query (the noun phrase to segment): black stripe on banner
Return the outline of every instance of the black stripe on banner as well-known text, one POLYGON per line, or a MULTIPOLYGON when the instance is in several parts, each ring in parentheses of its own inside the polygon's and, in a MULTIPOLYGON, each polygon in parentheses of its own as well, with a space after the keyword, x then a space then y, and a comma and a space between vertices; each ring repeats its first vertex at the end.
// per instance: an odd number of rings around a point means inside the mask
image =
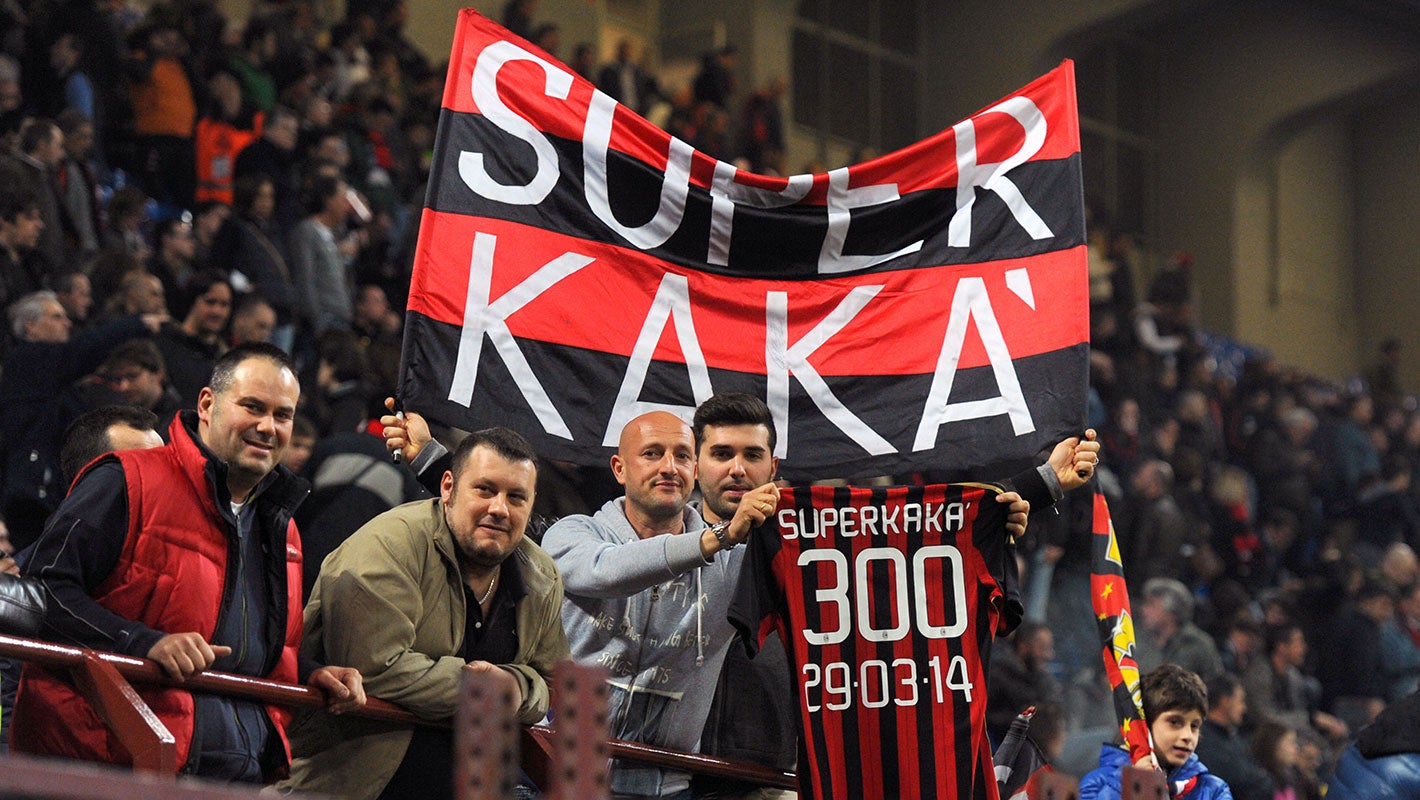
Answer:
MULTIPOLYGON (((918 191, 890 203, 854 209, 843 251, 846 255, 891 253, 922 239, 922 250, 873 267, 874 272, 914 267, 980 263, 1068 249, 1084 243, 1082 175, 1078 152, 1067 159, 1026 162, 1008 175, 1054 236, 1034 241, 996 193, 976 189, 969 249, 947 245, 948 223, 956 209, 956 188, 918 191)), ((556 187, 538 206, 512 205, 487 199, 473 192, 459 175, 459 161, 462 151, 484 152, 488 176, 505 185, 525 185, 535 172, 535 155, 529 146, 502 131, 482 116, 444 110, 440 117, 437 146, 425 205, 437 211, 506 220, 577 237, 622 246, 631 246, 594 214, 586 200, 581 142, 548 136, 557 151, 561 173, 556 187)), ((740 205, 735 211, 727 266, 707 264, 711 218, 710 192, 692 184, 680 226, 665 244, 648 252, 683 267, 740 276, 821 279, 817 264, 827 230, 826 209, 818 204, 763 210, 740 205)), ((663 173, 624 153, 610 151, 607 162, 610 203, 621 225, 636 226, 653 219, 659 204, 663 173)))
MULTIPOLYGON (((1005 416, 943 424, 938 430, 937 449, 916 453, 911 451, 932 375, 824 377, 825 382, 840 402, 899 451, 874 457, 825 418, 801 384, 791 376, 789 413, 788 454, 780 463, 780 475, 791 480, 902 474, 930 469, 945 479, 996 480, 1037 462, 1036 453, 1083 429, 1084 387, 1073 377, 1085 374, 1089 345, 1082 345, 1013 361, 1037 429, 1018 438, 1005 416)), ((485 339, 470 407, 448 400, 462 329, 411 312, 407 321, 399 391, 405 405, 442 423, 469 430, 500 424, 528 436, 542 457, 604 467, 615 450, 601 444, 630 360, 624 356, 522 339, 516 344, 572 434, 573 440, 545 433, 518 383, 491 342, 485 339)), ((652 362, 639 401, 695 406, 685 365, 652 362)), ((986 367, 960 370, 954 378, 951 403, 998 395, 993 370, 986 367)), ((714 392, 744 391, 765 398, 765 376, 710 369, 709 374, 714 392)))

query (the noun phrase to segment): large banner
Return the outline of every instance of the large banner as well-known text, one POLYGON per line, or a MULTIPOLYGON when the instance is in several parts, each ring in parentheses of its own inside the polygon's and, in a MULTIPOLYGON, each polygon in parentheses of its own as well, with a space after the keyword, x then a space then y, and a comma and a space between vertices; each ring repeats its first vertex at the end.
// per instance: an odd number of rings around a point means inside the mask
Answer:
POLYGON ((538 49, 468 9, 459 16, 414 267, 399 391, 406 406, 463 429, 505 424, 529 436, 543 457, 604 465, 625 423, 647 410, 666 409, 685 417, 715 392, 746 391, 765 399, 775 416, 782 476, 794 479, 943 470, 953 474, 1028 458, 1083 427, 1087 370, 1088 307, 1079 140, 1072 66, 1069 61, 1011 96, 923 142, 863 164, 788 178, 752 175, 698 152, 629 111, 538 49))

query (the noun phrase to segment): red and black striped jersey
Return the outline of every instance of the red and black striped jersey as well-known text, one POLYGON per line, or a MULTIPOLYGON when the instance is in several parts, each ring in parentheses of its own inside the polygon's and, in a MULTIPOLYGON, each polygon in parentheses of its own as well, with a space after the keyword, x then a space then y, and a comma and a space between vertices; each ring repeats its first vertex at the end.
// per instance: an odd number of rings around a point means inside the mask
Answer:
POLYGON ((751 648, 776 629, 784 639, 796 680, 801 725, 799 771, 802 796, 836 800, 851 798, 998 798, 985 726, 986 694, 985 666, 995 634, 1004 624, 1010 552, 1005 531, 1007 505, 996 502, 998 488, 977 483, 885 488, 807 487, 784 490, 776 516, 752 534, 730 616, 751 648))

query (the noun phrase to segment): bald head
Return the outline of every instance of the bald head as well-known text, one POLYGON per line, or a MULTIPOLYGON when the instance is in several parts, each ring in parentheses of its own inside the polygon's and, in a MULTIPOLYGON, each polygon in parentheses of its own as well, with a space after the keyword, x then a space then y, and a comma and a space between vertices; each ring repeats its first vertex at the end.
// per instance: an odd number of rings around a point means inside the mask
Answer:
POLYGON ((688 436, 691 431, 690 426, 677 416, 665 411, 653 411, 641 415, 633 419, 624 426, 621 432, 618 447, 619 452, 624 456, 630 447, 633 451, 640 446, 645 438, 665 435, 674 436, 683 430, 688 436))
POLYGON ((626 487, 627 517, 643 536, 664 532, 678 523, 695 482, 696 464, 692 432, 685 421, 668 412, 658 411, 642 415, 630 421, 622 430, 617 454, 610 461, 617 481, 626 487))

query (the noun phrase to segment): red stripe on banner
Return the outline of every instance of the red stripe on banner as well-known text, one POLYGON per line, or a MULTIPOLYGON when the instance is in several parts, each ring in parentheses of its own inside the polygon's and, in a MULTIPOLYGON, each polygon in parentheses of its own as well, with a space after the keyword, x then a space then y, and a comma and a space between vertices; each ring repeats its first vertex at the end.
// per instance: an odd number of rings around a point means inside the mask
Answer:
MULTIPOLYGON (((1064 349, 1088 340, 1087 287, 1082 247, 1024 258, 932 269, 914 269, 802 281, 766 280, 722 276, 677 267, 640 251, 575 238, 504 221, 424 210, 409 299, 409 310, 451 325, 463 325, 476 235, 494 236, 491 272, 481 267, 492 303, 554 260, 570 252, 592 259, 590 264, 554 283, 505 319, 515 337, 630 356, 664 278, 671 274, 685 278, 697 342, 710 368, 763 374, 766 370, 766 307, 769 292, 787 294, 789 347, 799 343, 859 287, 879 287, 855 317, 813 352, 812 362, 823 376, 932 374, 942 351, 954 298, 964 279, 979 279, 1010 357, 1018 359, 1064 349)), ((975 313, 965 333, 958 369, 990 364, 975 313)), ((660 332, 654 360, 686 363, 673 317, 660 332)))
MULTIPOLYGON (((908 148, 850 169, 850 187, 896 183, 900 194, 925 188, 951 188, 958 184, 958 127, 972 125, 977 151, 967 164, 1000 164, 1020 152, 1031 142, 1021 122, 1038 114, 1046 124, 1046 134, 1039 144, 1030 143, 1029 160, 1062 160, 1080 150, 1072 67, 1066 63, 966 121, 908 148), (1031 104, 1013 103, 1014 98, 1027 98, 1031 104), (923 171, 922 164, 932 164, 937 168, 923 171)), ((460 11, 443 106, 456 112, 498 115, 503 109, 481 107, 475 96, 475 69, 484 55, 486 70, 496 63, 496 96, 506 108, 544 134, 581 142, 596 87, 557 61, 471 9, 460 11), (505 42, 486 54, 486 48, 505 42)), ((671 136, 619 104, 613 115, 609 148, 632 156, 660 171, 665 169, 671 136)), ((691 169, 692 181, 702 187, 710 186, 716 160, 696 151, 691 169)), ((778 190, 787 185, 787 179, 758 176, 741 172, 736 181, 748 186, 778 190)), ((828 185, 828 174, 818 174, 804 204, 823 204, 828 185)), ((528 147, 514 141, 514 134, 509 134, 510 146, 528 147)))

